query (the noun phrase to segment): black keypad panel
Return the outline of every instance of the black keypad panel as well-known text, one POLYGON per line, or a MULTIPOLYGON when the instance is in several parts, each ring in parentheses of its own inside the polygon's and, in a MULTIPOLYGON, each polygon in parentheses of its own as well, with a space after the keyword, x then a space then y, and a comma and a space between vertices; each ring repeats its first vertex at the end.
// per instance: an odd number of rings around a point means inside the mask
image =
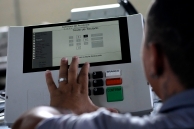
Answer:
POLYGON ((102 79, 96 79, 98 80, 93 80, 93 87, 99 87, 104 85, 104 83, 102 79))
POLYGON ((103 72, 101 71, 96 71, 98 72, 93 72, 92 75, 93 80, 94 79, 103 78, 103 72))
POLYGON ((104 93, 104 89, 102 88, 94 88, 93 91, 93 95, 103 95, 104 93))
POLYGON ((91 91, 92 90, 88 89, 88 95, 91 96, 91 91))
POLYGON ((90 79, 90 74, 88 72, 88 79, 90 79))
POLYGON ((91 87, 91 83, 92 82, 88 81, 88 87, 91 87))

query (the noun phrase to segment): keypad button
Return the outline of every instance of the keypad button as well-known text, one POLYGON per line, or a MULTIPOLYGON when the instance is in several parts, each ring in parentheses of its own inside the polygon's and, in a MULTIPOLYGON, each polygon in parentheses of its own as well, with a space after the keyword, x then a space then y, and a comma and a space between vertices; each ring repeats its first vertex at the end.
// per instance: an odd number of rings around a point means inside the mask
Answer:
POLYGON ((101 71, 96 71, 98 72, 93 72, 92 75, 93 80, 94 79, 103 78, 103 72, 101 71))
POLYGON ((107 102, 111 102, 122 101, 124 100, 123 93, 123 88, 120 86, 116 86, 118 87, 110 87, 106 89, 107 102))
POLYGON ((91 87, 91 83, 92 82, 88 81, 88 87, 91 87))
POLYGON ((88 95, 91 96, 91 91, 92 90, 88 89, 88 95))
POLYGON ((93 91, 93 95, 103 95, 104 93, 104 89, 102 88, 94 88, 93 91))
POLYGON ((96 79, 98 80, 93 80, 93 87, 99 87, 104 85, 104 83, 102 79, 96 79))
POLYGON ((115 70, 109 70, 105 72, 106 76, 106 77, 119 76, 121 75, 121 70, 119 69, 115 70))
POLYGON ((111 79, 106 79, 106 84, 107 86, 120 85, 122 84, 122 78, 109 78, 111 79))

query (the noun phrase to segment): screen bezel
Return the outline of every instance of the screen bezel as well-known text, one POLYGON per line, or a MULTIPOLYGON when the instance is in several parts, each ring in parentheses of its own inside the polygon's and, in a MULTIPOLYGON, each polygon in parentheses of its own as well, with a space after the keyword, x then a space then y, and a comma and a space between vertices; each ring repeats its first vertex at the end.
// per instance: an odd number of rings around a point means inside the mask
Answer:
MULTIPOLYGON (((112 21, 118 20, 119 22, 120 39, 121 43, 121 48, 122 60, 108 61, 104 62, 100 62, 90 63, 90 66, 96 66, 111 65, 116 64, 131 63, 131 56, 129 39, 128 30, 127 17, 119 17, 117 18, 100 19, 94 20, 83 21, 73 22, 64 23, 50 24, 44 25, 30 26, 24 27, 24 40, 23 63, 23 73, 38 72, 49 70, 58 70, 60 66, 56 66, 40 68, 32 68, 32 53, 33 39, 32 41, 33 35, 33 29, 38 28, 52 27, 59 26, 70 25, 79 24, 90 23, 112 21)), ((82 67, 83 65, 84 64, 79 64, 79 67, 82 67)))

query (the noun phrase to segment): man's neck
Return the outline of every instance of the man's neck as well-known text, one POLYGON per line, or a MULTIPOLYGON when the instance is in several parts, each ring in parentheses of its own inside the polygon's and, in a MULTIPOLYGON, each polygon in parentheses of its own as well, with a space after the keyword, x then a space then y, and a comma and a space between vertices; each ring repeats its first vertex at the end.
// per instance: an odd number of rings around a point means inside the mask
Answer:
POLYGON ((161 85, 161 97, 163 101, 165 101, 171 97, 179 93, 184 91, 185 90, 184 85, 182 85, 180 81, 179 81, 177 77, 171 74, 167 74, 169 75, 164 79, 162 84, 161 85))

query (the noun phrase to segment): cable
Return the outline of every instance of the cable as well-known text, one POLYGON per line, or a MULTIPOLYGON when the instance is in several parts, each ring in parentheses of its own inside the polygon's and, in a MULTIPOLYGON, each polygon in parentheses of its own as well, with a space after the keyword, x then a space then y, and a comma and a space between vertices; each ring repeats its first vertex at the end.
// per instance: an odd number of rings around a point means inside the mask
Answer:
POLYGON ((6 98, 0 95, 0 99, 6 100, 4 99, 6 98))
POLYGON ((138 12, 131 3, 127 0, 118 0, 118 2, 122 7, 123 5, 123 7, 128 14, 129 15, 139 14, 138 13, 138 12))
POLYGON ((71 22, 71 19, 67 19, 66 22, 71 22))
POLYGON ((5 92, 4 91, 0 91, 0 99, 6 100, 5 99, 5 92))

